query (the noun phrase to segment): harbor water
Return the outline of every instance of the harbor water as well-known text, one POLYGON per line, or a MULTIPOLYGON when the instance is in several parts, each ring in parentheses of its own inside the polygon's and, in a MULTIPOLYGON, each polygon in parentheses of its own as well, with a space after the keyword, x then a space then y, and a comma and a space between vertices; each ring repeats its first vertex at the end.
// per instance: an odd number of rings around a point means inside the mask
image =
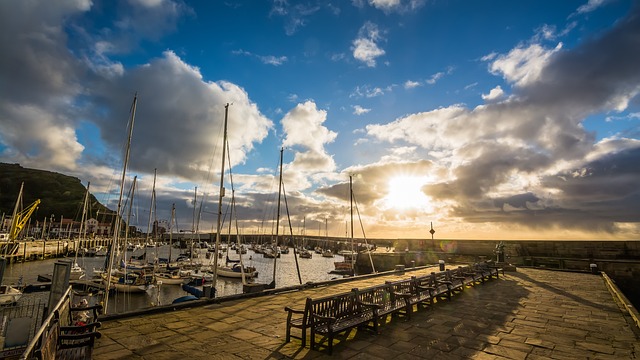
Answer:
MULTIPOLYGON (((276 261, 276 270, 275 279, 277 288, 297 285, 302 283, 326 281, 340 276, 328 273, 333 270, 335 261, 343 261, 343 256, 337 255, 333 258, 323 257, 319 254, 314 254, 311 259, 298 258, 301 281, 298 277, 294 255, 292 250, 287 254, 282 254, 276 261)), ((89 257, 78 257, 77 259, 73 257, 14 263, 8 266, 5 271, 3 283, 27 285, 38 283, 38 275, 50 275, 53 271, 54 263, 61 260, 76 261, 84 269, 86 274, 84 280, 90 280, 93 276, 93 270, 104 269, 107 257, 103 256, 89 257)), ((116 293, 110 296, 108 313, 118 313, 161 305, 171 304, 173 300, 189 294, 183 290, 181 285, 158 284, 150 286, 144 293, 116 293)), ((274 259, 265 257, 261 254, 257 254, 247 249, 247 253, 242 255, 244 265, 256 267, 259 275, 254 279, 254 283, 270 283, 273 279, 274 259)), ((216 286, 216 297, 242 293, 242 280, 219 277, 216 286)), ((49 295, 47 291, 41 292, 25 293, 19 303, 24 303, 35 300, 46 301, 49 295)), ((171 249, 166 245, 158 248, 158 257, 168 257, 171 250, 171 259, 176 259, 180 253, 180 249, 171 249)), ((89 303, 98 303, 101 298, 101 292, 87 288, 89 303)), ((213 264, 213 257, 205 260, 201 253, 207 250, 200 250, 201 254, 200 259, 194 259, 193 262, 204 262, 213 264)), ((150 260, 155 257, 154 248, 146 248, 147 256, 150 260)), ((144 253, 146 249, 138 249, 127 256, 138 256, 144 253)), ((233 251, 229 251, 229 258, 238 260, 239 256, 233 251)), ((224 263, 225 258, 219 258, 218 263, 224 263)), ((195 286, 202 291, 203 286, 195 286)), ((206 281, 203 285, 212 285, 206 281)), ((84 289, 77 289, 80 293, 84 289)))

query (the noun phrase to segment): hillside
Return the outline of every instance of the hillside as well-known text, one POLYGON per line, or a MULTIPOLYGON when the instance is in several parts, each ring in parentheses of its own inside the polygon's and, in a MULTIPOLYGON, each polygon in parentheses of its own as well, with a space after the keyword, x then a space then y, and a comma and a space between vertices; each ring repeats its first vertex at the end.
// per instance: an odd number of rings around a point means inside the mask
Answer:
MULTIPOLYGON (((57 222, 62 216, 66 219, 82 220, 82 209, 86 188, 78 178, 48 171, 24 168, 17 164, 0 163, 0 213, 11 217, 22 181, 24 182, 23 199, 23 206, 27 207, 37 199, 41 200, 39 207, 30 219, 34 220, 43 221, 45 217, 50 220, 52 214, 57 222)), ((98 202, 94 196, 90 195, 91 208, 90 213, 95 218, 98 211, 102 214, 111 213, 108 209, 98 202)))

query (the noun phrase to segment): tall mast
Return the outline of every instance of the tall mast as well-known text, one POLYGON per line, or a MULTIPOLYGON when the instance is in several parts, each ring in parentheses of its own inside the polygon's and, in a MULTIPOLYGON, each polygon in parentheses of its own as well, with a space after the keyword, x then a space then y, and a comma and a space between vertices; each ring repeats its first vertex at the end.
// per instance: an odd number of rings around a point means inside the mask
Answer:
POLYGON ((172 253, 172 246, 173 248, 172 240, 172 236, 173 228, 172 228, 175 217, 175 203, 173 203, 172 206, 171 215, 169 223, 169 253, 168 262, 167 266, 170 266, 172 253))
POLYGON ((280 170, 279 178, 278 201, 277 206, 276 229, 275 240, 276 250, 275 248, 276 253, 274 257, 273 276, 273 284, 275 287, 276 273, 277 253, 279 230, 280 208, 281 193, 282 185, 283 152, 283 148, 281 148, 280 153, 280 161, 279 172, 280 170))
POLYGON ((215 290, 217 279, 218 255, 217 254, 220 248, 220 244, 221 238, 220 234, 221 230, 222 212, 222 199, 224 196, 224 174, 225 162, 226 150, 227 134, 228 114, 229 102, 225 106, 225 113, 223 133, 222 154, 219 194, 218 210, 215 253, 214 259, 214 272, 213 283, 212 285, 215 290))
POLYGON ((17 220, 19 210, 22 204, 22 199, 24 183, 22 181, 19 193, 12 215, 9 236, 11 241, 16 241, 17 239, 16 238, 18 219, 17 220))
MULTIPOLYGON (((129 159, 131 142, 134 125, 137 100, 137 92, 134 97, 130 112, 131 114, 127 143, 123 164, 123 168, 120 185, 120 191, 116 214, 117 219, 120 216, 124 187, 125 178, 129 159)), ((107 281, 105 286, 104 309, 103 308, 104 314, 107 314, 109 295, 109 289, 111 285, 111 279, 114 256, 115 250, 117 245, 120 228, 120 221, 115 221, 113 241, 112 240, 107 271, 107 281)))
MULTIPOLYGON (((152 189, 151 200, 149 212, 148 224, 146 236, 145 241, 145 260, 147 257, 147 250, 149 242, 150 234, 152 230, 152 214, 155 214, 153 210, 154 210, 155 200, 155 189, 157 172, 157 168, 155 169, 154 170, 154 177, 152 189)), ((154 249, 156 249, 155 238, 154 239, 154 249)), ((155 256, 157 257, 157 249, 156 252, 155 256)))
POLYGON ((80 226, 79 233, 80 237, 79 241, 79 245, 75 252, 74 263, 75 265, 77 262, 77 257, 80 247, 82 240, 86 240, 86 226, 85 224, 88 205, 89 194, 90 182, 88 182, 88 183, 83 204, 83 209, 80 226))
POLYGON ((351 268, 353 272, 354 270, 354 250, 353 245, 354 239, 353 218, 353 198, 352 181, 352 177, 350 174, 349 178, 349 182, 350 204, 350 216, 351 222, 350 226, 351 230, 351 263, 352 267, 351 268))

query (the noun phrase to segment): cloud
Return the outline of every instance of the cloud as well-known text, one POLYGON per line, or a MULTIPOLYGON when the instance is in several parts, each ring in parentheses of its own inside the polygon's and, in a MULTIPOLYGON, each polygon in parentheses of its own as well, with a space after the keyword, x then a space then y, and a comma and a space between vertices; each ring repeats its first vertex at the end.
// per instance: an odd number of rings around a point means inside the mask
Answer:
POLYGON ((377 58, 385 54, 385 51, 378 46, 378 42, 384 40, 381 33, 376 24, 369 22, 367 22, 360 28, 358 37, 353 41, 351 49, 353 52, 353 57, 357 60, 364 62, 369 67, 376 67, 376 58, 377 58))
POLYGON ((555 49, 544 49, 541 45, 533 43, 527 47, 521 46, 511 50, 508 54, 497 56, 490 66, 491 73, 496 74, 502 74, 504 79, 520 87, 530 84, 537 81, 543 69, 547 64, 552 55, 558 52, 562 47, 562 43, 558 44, 555 49))
POLYGON ((387 93, 391 92, 396 85, 391 85, 384 88, 379 87, 375 87, 368 85, 364 85, 362 86, 357 86, 354 90, 349 96, 351 98, 363 98, 361 97, 371 98, 381 96, 387 93))
POLYGON ((129 70, 121 77, 113 81, 103 81, 100 87, 96 87, 94 96, 101 100, 95 106, 113 110, 109 113, 95 119, 100 127, 103 138, 115 147, 123 140, 122 124, 126 119, 133 92, 138 91, 139 99, 132 149, 132 168, 141 171, 152 172, 154 168, 161 168, 164 174, 172 174, 186 179, 199 180, 210 171, 213 151, 220 153, 221 126, 224 118, 224 103, 233 103, 229 109, 229 142, 231 150, 231 161, 235 163, 243 162, 247 154, 253 147, 253 143, 264 139, 273 123, 262 115, 243 89, 229 82, 204 82, 198 69, 187 64, 173 52, 165 51, 162 58, 157 58, 146 64, 129 70), (186 147, 181 139, 190 139, 186 147))
MULTIPOLYGON (((302 4, 290 5, 287 0, 274 0, 270 15, 280 16, 285 18, 285 33, 290 36, 294 35, 300 28, 306 26, 308 22, 307 18, 313 14, 320 10, 320 6, 314 5, 302 4)), ((329 10, 335 13, 335 8, 330 7, 329 10)))
MULTIPOLYGON (((406 1, 400 0, 368 0, 368 4, 386 13, 396 12, 403 13, 409 11, 415 10, 423 6, 426 0, 410 0, 406 1)), ((358 6, 357 3, 353 5, 358 6)))
POLYGON ((328 154, 324 146, 334 141, 337 136, 335 132, 329 130, 323 124, 326 120, 327 114, 326 110, 319 110, 314 102, 307 101, 299 104, 285 115, 281 121, 283 129, 286 135, 283 143, 283 147, 291 147, 295 149, 295 158, 287 167, 287 175, 289 179, 289 186, 299 190, 309 187, 308 175, 322 172, 329 172, 334 171, 336 166, 332 156, 328 154))
POLYGON ((358 115, 362 115, 367 113, 371 111, 371 109, 364 108, 359 105, 352 106, 354 110, 353 113, 353 114, 358 115))
MULTIPOLYGON (((596 233, 615 232, 623 223, 640 221, 638 211, 627 212, 622 209, 636 208, 640 194, 631 184, 640 180, 640 173, 629 164, 640 161, 640 141, 622 138, 597 140, 593 133, 587 132, 581 124, 585 119, 596 114, 625 110, 640 91, 640 71, 634 64, 640 63, 636 34, 640 33, 639 9, 637 8, 607 32, 586 40, 574 49, 545 49, 540 44, 520 45, 504 55, 496 54, 489 70, 515 85, 511 97, 469 109, 460 104, 405 116, 386 124, 371 124, 366 127, 367 133, 376 140, 398 146, 414 146, 433 155, 439 179, 423 188, 426 194, 439 203, 448 204, 446 210, 450 216, 468 222, 493 222, 534 228, 587 230, 596 233)), ((501 92, 496 89, 487 96, 491 98, 501 92)))
POLYGON ((434 74, 427 80, 426 79, 426 83, 431 85, 435 84, 438 80, 444 76, 444 74, 443 72, 439 72, 434 74))
POLYGON ((499 99, 503 97, 504 96, 504 92, 500 86, 499 85, 489 91, 489 94, 482 94, 482 99, 486 101, 494 101, 499 99))
POLYGON ((422 85, 418 82, 410 80, 407 80, 404 84, 404 88, 407 89, 411 89, 419 86, 422 85))
POLYGON ((438 72, 434 74, 428 79, 425 82, 430 85, 432 85, 434 84, 444 76, 446 75, 450 75, 453 72, 454 68, 452 67, 448 67, 445 72, 438 72))
POLYGON ((256 58, 264 64, 276 66, 279 66, 285 63, 289 59, 285 56, 261 55, 259 55, 240 49, 232 51, 232 54, 238 55, 242 55, 256 58))
POLYGON ((587 4, 582 5, 575 11, 579 14, 583 14, 594 11, 596 9, 606 4, 610 0, 588 0, 587 4))

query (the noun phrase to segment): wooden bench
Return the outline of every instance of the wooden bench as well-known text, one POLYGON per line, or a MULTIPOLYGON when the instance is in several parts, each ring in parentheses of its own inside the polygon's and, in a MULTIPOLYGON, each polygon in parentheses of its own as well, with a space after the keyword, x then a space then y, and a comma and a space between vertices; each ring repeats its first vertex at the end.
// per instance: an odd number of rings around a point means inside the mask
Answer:
POLYGON ((498 271, 500 270, 499 269, 495 267, 490 267, 488 264, 484 263, 476 263, 478 264, 474 264, 472 268, 474 272, 475 272, 480 276, 483 283, 487 280, 489 280, 493 277, 495 276, 496 280, 499 276, 498 271))
POLYGON ((333 342, 335 335, 346 331, 356 327, 361 327, 367 324, 374 319, 374 309, 376 306, 365 303, 359 301, 355 291, 348 292, 324 297, 316 299, 307 298, 306 308, 309 308, 309 320, 311 349, 316 351, 316 334, 325 335, 328 339, 328 351, 331 355, 333 347, 333 342))
POLYGON ((309 313, 308 302, 306 302, 306 306, 302 309, 294 309, 289 307, 285 307, 284 310, 288 312, 286 326, 286 335, 285 342, 290 342, 291 338, 295 338, 300 339, 302 343, 302 347, 306 347, 306 337, 307 329, 309 326, 309 313), (301 330, 301 336, 295 336, 291 334, 291 328, 296 328, 301 330))
POLYGON ((386 284, 391 287, 393 295, 396 301, 396 313, 406 316, 409 320, 413 311, 413 306, 425 306, 427 302, 429 305, 433 303, 433 294, 436 289, 432 287, 430 283, 425 283, 420 281, 415 277, 411 277, 413 278, 394 281, 388 281, 386 284))
POLYGON ((355 292, 357 299, 361 304, 373 309, 374 315, 371 321, 373 330, 375 333, 379 333, 379 325, 386 323, 388 316, 398 314, 402 309, 406 309, 407 305, 407 301, 403 294, 399 294, 394 291, 394 287, 390 284, 386 283, 384 284, 368 287, 364 289, 354 289, 351 291, 355 292))

